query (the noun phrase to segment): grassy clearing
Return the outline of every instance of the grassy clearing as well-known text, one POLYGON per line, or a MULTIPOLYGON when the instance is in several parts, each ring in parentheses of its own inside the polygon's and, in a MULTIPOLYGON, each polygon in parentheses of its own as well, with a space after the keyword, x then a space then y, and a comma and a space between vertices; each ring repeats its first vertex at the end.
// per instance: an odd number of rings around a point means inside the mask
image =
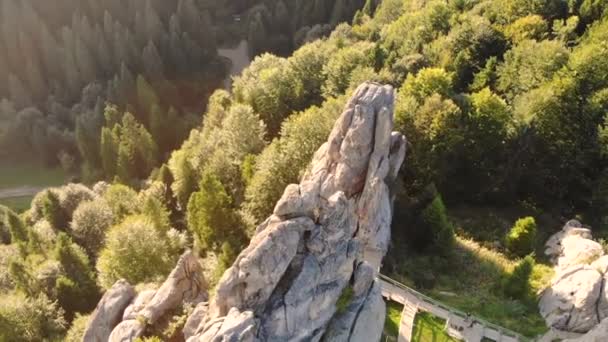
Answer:
POLYGON ((403 310, 403 305, 393 301, 389 301, 387 304, 386 309, 387 310, 384 328, 384 334, 393 337, 397 338, 399 332, 399 328, 402 310, 403 310))
POLYGON ((444 331, 446 321, 428 313, 424 312, 416 315, 414 322, 414 329, 412 335, 412 342, 457 342, 460 341, 451 337, 444 331))
POLYGON ((49 169, 48 167, 35 163, 20 163, 16 164, 0 164, 0 189, 17 187, 22 186, 55 186, 64 183, 66 176, 64 172, 61 168, 55 168, 49 169))
MULTIPOLYGON (((517 264, 517 260, 512 260, 501 253, 482 246, 473 240, 457 237, 453 253, 447 260, 426 255, 411 254, 403 257, 403 262, 389 275, 399 281, 417 288, 432 297, 462 311, 470 313, 488 321, 505 327, 529 337, 534 337, 546 331, 547 329, 535 302, 531 301, 527 302, 505 298, 501 289, 501 281, 517 264), (431 286, 421 287, 416 280, 420 278, 431 286)), ((550 268, 539 263, 534 269, 530 282, 531 289, 536 293, 546 286, 552 274, 550 268)))
POLYGON ((33 197, 31 196, 26 196, 22 197, 18 197, 12 198, 0 199, 0 205, 3 205, 13 210, 14 211, 19 213, 29 209, 33 197))

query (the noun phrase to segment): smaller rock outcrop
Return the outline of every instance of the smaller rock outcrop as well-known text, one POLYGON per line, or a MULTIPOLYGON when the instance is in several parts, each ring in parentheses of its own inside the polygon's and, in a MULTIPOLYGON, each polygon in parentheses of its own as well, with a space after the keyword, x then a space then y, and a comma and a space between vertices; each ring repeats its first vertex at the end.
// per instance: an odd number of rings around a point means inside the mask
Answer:
POLYGON ((125 309, 136 295, 135 289, 124 280, 118 280, 104 295, 98 304, 90 319, 84 334, 83 340, 89 342, 107 342, 112 331, 117 324, 121 321, 123 313, 125 309))
POLYGON ((540 311, 549 327, 569 332, 586 333, 592 329, 608 316, 608 257, 600 244, 592 240, 591 230, 583 227, 577 220, 571 220, 564 226, 562 230, 551 237, 546 244, 545 252, 553 261, 555 265, 555 274, 549 287, 543 292, 539 304, 540 311))
POLYGON ((196 305, 208 299, 207 284, 203 276, 202 268, 193 252, 187 251, 180 258, 175 268, 158 290, 145 290, 136 295, 134 288, 123 280, 119 281, 104 295, 90 321, 85 334, 84 340, 88 342, 128 342, 142 336, 148 326, 156 324, 171 311, 185 304, 196 305))

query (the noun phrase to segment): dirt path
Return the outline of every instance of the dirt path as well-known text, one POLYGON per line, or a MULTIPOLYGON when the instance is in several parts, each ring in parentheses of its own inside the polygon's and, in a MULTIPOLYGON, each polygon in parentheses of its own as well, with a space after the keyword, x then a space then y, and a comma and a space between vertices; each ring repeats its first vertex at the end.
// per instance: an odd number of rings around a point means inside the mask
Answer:
POLYGON ((219 55, 228 59, 231 61, 231 66, 229 76, 225 79, 224 84, 226 90, 230 90, 231 85, 232 81, 232 76, 240 75, 243 70, 250 64, 248 41, 242 40, 237 46, 230 48, 219 48, 218 53, 219 55))
POLYGON ((19 197, 32 196, 45 189, 45 187, 25 186, 16 187, 10 188, 0 189, 0 199, 16 198, 19 197))

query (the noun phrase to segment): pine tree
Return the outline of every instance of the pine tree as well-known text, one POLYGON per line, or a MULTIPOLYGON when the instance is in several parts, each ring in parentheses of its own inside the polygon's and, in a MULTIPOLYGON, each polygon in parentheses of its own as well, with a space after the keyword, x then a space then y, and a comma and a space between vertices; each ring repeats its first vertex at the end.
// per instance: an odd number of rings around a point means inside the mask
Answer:
POLYGON ((54 229, 59 230, 64 230, 68 229, 69 219, 67 215, 61 206, 59 198, 57 194, 53 191, 47 190, 44 197, 43 206, 43 215, 45 219, 49 222, 54 229))
POLYGON ((116 173, 116 168, 118 156, 118 149, 116 140, 114 135, 111 129, 104 127, 101 132, 101 143, 100 148, 101 154, 101 158, 103 169, 107 179, 111 179, 116 173))
MULTIPOLYGON (((164 68, 162 59, 153 41, 151 39, 143 50, 142 59, 146 76, 147 79, 155 81, 162 80, 164 79, 164 68)), ((138 78, 138 88, 139 86, 139 76, 138 78)))
POLYGON ((54 253, 56 259, 61 265, 65 273, 56 280, 55 287, 59 304, 66 312, 70 320, 76 312, 84 313, 88 312, 94 308, 99 298, 99 290, 96 285, 94 273, 85 252, 75 244, 71 240, 66 234, 62 233, 58 235, 54 253))
POLYGON ((27 240, 27 231, 25 225, 21 219, 17 214, 10 210, 6 209, 5 216, 5 223, 8 228, 11 238, 11 243, 26 242, 27 240))
POLYGON ((210 172, 204 172, 199 186, 200 190, 192 194, 188 204, 188 227, 195 236, 199 245, 203 251, 214 251, 219 252, 223 242, 228 242, 233 245, 239 245, 241 237, 238 230, 240 226, 236 215, 232 208, 232 200, 217 176, 210 172))

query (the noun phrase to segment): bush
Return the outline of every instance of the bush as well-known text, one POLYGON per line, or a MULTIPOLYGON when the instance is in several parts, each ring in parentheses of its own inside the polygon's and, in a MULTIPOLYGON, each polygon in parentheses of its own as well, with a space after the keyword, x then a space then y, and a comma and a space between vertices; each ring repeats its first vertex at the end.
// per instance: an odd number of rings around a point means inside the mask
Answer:
POLYGON ((0 296, 0 341, 7 341, 16 342, 52 340, 59 339, 66 327, 66 323, 63 318, 63 313, 56 303, 52 302, 44 296, 40 296, 36 298, 28 298, 21 295, 13 294, 0 296))
POLYGON ((95 276, 86 254, 78 245, 74 244, 68 236, 62 233, 58 236, 55 251, 55 258, 62 266, 64 274, 58 277, 55 282, 55 291, 59 303, 66 312, 68 318, 72 318, 75 312, 88 312, 94 308, 99 298, 99 292, 95 280, 95 276))
POLYGON ((42 205, 42 210, 44 219, 51 224, 52 227, 57 230, 64 230, 67 228, 69 220, 63 210, 60 204, 58 195, 53 191, 47 189, 42 205))
POLYGON ((72 324, 65 337, 64 342, 81 342, 82 340, 90 318, 90 315, 82 315, 78 314, 72 323, 72 324))
POLYGON ((111 209, 104 199, 98 199, 81 203, 75 211, 70 225, 72 234, 78 244, 84 247, 90 256, 96 256, 103 245, 106 231, 113 223, 114 219, 114 215, 111 209))
POLYGON ((137 208, 137 193, 132 189, 127 186, 120 184, 112 184, 105 192, 103 196, 109 206, 114 214, 115 220, 119 221, 128 215, 135 213, 137 208))
POLYGON ((96 267, 99 273, 99 282, 105 288, 109 288, 118 280, 123 278, 132 284, 157 281, 167 276, 180 255, 170 255, 171 244, 166 235, 161 235, 154 226, 151 220, 143 215, 127 217, 123 222, 111 228, 106 236, 106 245, 100 254, 96 267))
POLYGON ((437 195, 433 200, 421 213, 421 221, 423 225, 432 235, 432 244, 434 248, 436 248, 438 253, 445 256, 445 255, 449 254, 454 243, 454 230, 452 225, 447 216, 446 208, 440 195, 437 195))
POLYGON ((534 259, 532 255, 528 255, 516 266, 511 274, 504 278, 502 288, 505 296, 514 299, 526 300, 530 298, 531 294, 529 282, 535 263, 534 259))
POLYGON ((526 217, 518 220, 506 236, 505 241, 507 250, 514 255, 522 257, 532 252, 534 248, 537 231, 537 226, 533 217, 526 217))

